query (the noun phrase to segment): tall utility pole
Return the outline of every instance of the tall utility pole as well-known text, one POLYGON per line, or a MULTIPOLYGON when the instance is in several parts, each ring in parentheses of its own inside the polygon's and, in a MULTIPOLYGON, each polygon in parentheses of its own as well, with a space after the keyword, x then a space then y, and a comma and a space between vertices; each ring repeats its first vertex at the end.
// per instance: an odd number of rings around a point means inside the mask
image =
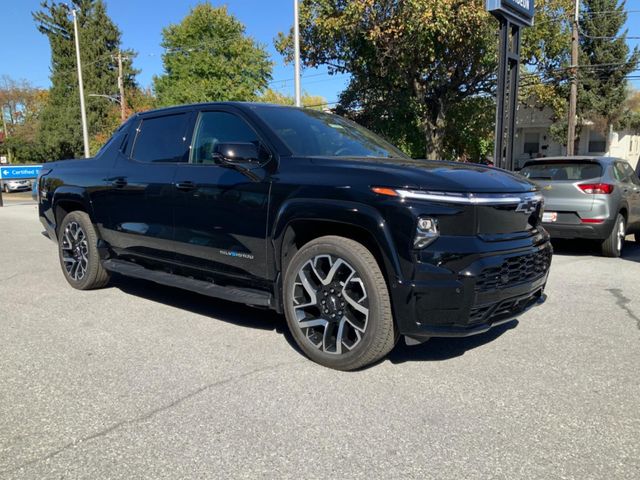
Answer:
MULTIPOLYGON (((4 105, 0 105, 1 111, 0 110, 0 115, 2 118, 3 129, 4 135, 4 142, 5 140, 5 143, 9 136, 5 115, 5 113, 4 109, 5 105, 3 104, 4 105)), ((11 163, 12 159, 11 149, 7 149, 7 152, 8 162, 11 163)))
POLYGON ((75 43, 77 63, 78 77, 81 114, 84 148, 84 155, 86 159, 90 157, 89 141, 87 122, 84 93, 82 73, 80 50, 80 45, 78 29, 77 14, 76 9, 71 9, 71 13, 73 18, 74 28, 75 43))
MULTIPOLYGON (((4 136, 5 143, 8 136, 7 124, 6 123, 4 108, 4 105, 0 105, 0 115, 2 118, 4 136)), ((2 193, 3 188, 0 188, 0 207, 4 206, 3 200, 2 193)), ((10 151, 11 150, 7 149, 8 153, 9 161, 10 163, 10 151)), ((3 187, 3 183, 1 181, 0 183, 0 187, 3 187)))
POLYGON ((300 45, 299 22, 299 4, 298 0, 294 0, 294 65, 295 73, 294 78, 295 100, 295 104, 298 108, 302 106, 301 97, 300 72, 300 45))
POLYGON ((571 81, 569 105, 568 122, 567 149, 567 155, 571 156, 576 154, 575 150, 576 128, 577 106, 577 85, 579 45, 579 11, 580 5, 579 0, 575 0, 575 9, 573 22, 572 35, 571 68, 571 81))
POLYGON ((121 116, 121 120, 123 123, 126 119, 126 108, 125 95, 123 73, 123 64, 122 53, 119 49, 117 58, 118 60, 118 85, 120 98, 121 116))

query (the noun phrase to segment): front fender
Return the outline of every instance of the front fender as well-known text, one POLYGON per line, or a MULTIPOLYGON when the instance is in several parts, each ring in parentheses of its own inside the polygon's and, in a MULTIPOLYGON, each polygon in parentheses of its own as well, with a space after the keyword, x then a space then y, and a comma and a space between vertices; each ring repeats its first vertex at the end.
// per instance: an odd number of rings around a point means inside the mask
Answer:
POLYGON ((399 258, 388 224, 377 210, 371 206, 356 202, 341 200, 303 198, 301 199, 290 199, 282 204, 275 217, 270 237, 273 243, 272 248, 276 273, 280 272, 282 267, 281 263, 284 235, 288 227, 292 222, 300 220, 339 223, 366 230, 373 238, 382 254, 384 265, 384 270, 390 274, 388 278, 389 284, 402 283, 402 276, 399 258))

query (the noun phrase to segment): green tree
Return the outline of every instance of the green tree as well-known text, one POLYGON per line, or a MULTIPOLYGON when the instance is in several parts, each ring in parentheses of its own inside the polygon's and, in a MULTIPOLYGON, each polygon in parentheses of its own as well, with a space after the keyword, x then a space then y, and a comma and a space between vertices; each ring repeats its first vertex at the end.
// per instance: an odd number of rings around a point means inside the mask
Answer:
POLYGON ((47 90, 33 87, 30 83, 24 80, 18 82, 5 74, 0 79, 0 107, 2 107, 3 124, 7 125, 7 137, 0 149, 3 153, 7 153, 12 162, 29 163, 42 161, 42 152, 37 141, 37 134, 40 123, 40 117, 43 109, 47 102, 48 94, 47 90))
POLYGON ((520 92, 520 102, 532 108, 550 108, 552 121, 551 136, 562 145, 567 142, 567 122, 570 70, 571 35, 574 4, 574 0, 536 0, 535 27, 524 29, 522 51, 525 67, 521 73, 520 92))
MULTIPOLYGON (((38 30, 49 38, 51 50, 51 86, 49 100, 41 115, 40 141, 50 159, 81 156, 83 150, 73 24, 69 11, 65 4, 53 1, 43 1, 39 11, 32 13, 38 30)), ((114 120, 114 107, 104 98, 89 95, 117 95, 117 67, 116 54, 120 48, 121 34, 107 14, 103 0, 71 0, 71 7, 77 10, 89 134, 92 140, 92 151, 99 147, 97 140, 109 135, 118 122, 114 120)), ((133 52, 125 52, 125 84, 129 89, 135 86, 135 72, 131 65, 133 52)))
POLYGON ((449 113, 446 124, 444 146, 444 158, 452 160, 461 159, 474 162, 482 161, 488 156, 493 156, 495 110, 496 106, 494 98, 486 96, 472 96, 466 98, 452 107, 449 113))
POLYGON ((199 102, 241 100, 255 100, 260 91, 265 89, 271 76, 272 64, 264 47, 258 44, 251 38, 245 35, 245 28, 236 18, 228 13, 226 7, 213 7, 207 2, 194 7, 180 24, 170 25, 164 29, 162 46, 166 49, 163 59, 165 73, 154 78, 154 89, 160 105, 169 105, 199 102))
MULTIPOLYGON (((451 154, 444 135, 456 133, 455 125, 448 125, 448 118, 460 118, 453 111, 458 108, 467 109, 482 102, 464 102, 469 98, 493 95, 495 88, 497 37, 497 23, 485 10, 483 0, 363 0, 356 2, 344 0, 305 0, 301 5, 301 55, 306 66, 328 65, 331 72, 351 73, 351 82, 341 96, 338 111, 351 117, 387 137, 413 156, 441 158, 451 154)), ((553 47, 539 43, 544 40, 543 31, 526 39, 525 59, 535 66, 554 51, 560 35, 556 34, 557 24, 550 22, 544 29, 555 32, 551 37, 553 47)), ((291 33, 279 36, 276 46, 290 60, 292 52, 291 33)), ((542 0, 540 11, 550 11, 566 0, 542 0)))
MULTIPOLYGON (((286 95, 272 89, 267 89, 263 94, 258 97, 257 101, 267 103, 292 106, 296 103, 294 97, 286 95)), ((301 96, 301 102, 304 107, 321 110, 327 106, 327 101, 325 97, 308 94, 307 92, 303 92, 301 96)))
POLYGON ((640 58, 640 52, 637 47, 631 52, 626 41, 626 32, 621 32, 627 18, 624 8, 625 3, 617 0, 584 0, 582 10, 580 45, 578 88, 578 116, 580 121, 589 120, 601 125, 604 135, 625 116, 624 106, 628 96, 628 83, 626 77, 629 73, 637 69, 640 58))

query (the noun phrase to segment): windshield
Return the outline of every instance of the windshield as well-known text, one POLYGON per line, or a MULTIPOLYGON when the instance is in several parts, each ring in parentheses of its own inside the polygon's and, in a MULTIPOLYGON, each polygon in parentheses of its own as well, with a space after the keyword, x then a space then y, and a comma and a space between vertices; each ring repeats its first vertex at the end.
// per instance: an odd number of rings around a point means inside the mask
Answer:
POLYGON ((274 106, 257 106, 254 110, 257 115, 262 118, 296 156, 327 157, 363 157, 408 158, 404 153, 372 132, 357 124, 339 116, 325 113, 310 109, 286 108, 274 106))
POLYGON ((591 162, 559 162, 552 161, 548 162, 538 162, 525 166, 520 172, 520 174, 531 180, 572 181, 577 181, 590 179, 602 176, 602 168, 599 164, 591 162))

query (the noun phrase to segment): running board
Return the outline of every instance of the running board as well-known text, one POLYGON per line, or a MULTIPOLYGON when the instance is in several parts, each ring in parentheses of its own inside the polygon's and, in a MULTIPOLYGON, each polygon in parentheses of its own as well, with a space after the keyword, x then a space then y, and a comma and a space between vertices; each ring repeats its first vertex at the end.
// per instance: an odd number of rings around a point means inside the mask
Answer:
POLYGON ((271 307, 271 294, 259 290, 231 287, 224 287, 211 283, 161 271, 148 269, 142 266, 127 261, 110 259, 102 262, 104 268, 112 272, 127 276, 146 280, 167 286, 176 287, 212 297, 249 305, 271 307))

